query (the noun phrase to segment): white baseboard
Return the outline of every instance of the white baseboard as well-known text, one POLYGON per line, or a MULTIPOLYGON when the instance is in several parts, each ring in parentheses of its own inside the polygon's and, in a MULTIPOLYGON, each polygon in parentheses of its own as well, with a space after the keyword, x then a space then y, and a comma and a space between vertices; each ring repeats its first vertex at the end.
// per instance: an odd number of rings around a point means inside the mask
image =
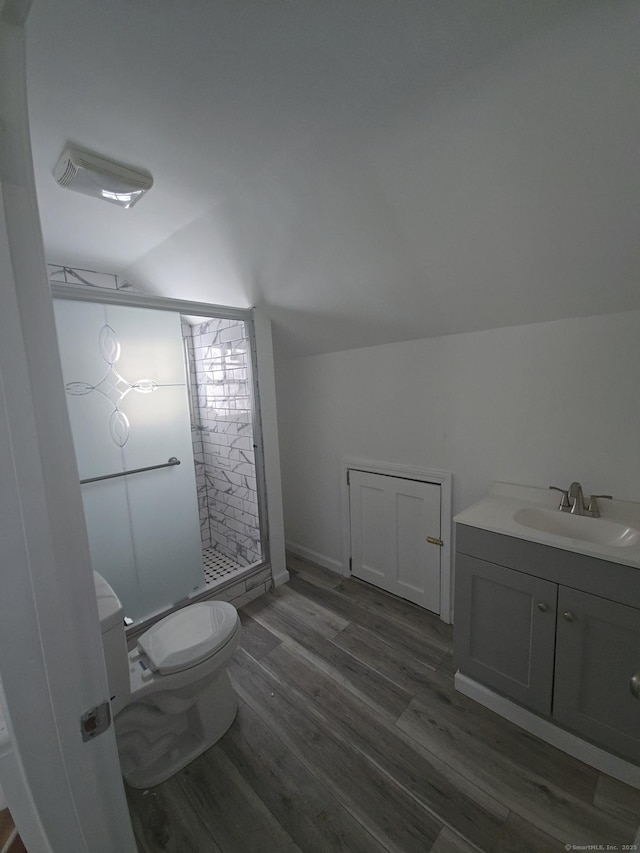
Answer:
POLYGON ((593 767, 637 789, 640 788, 640 770, 637 766, 598 747, 557 726, 549 720, 540 717, 494 692, 488 688, 458 671, 455 676, 455 687, 460 692, 548 743, 593 767))
POLYGON ((346 576, 341 562, 321 554, 298 543, 286 540, 285 545, 287 550, 295 555, 311 561, 325 568, 342 576, 346 576))
POLYGON ((277 573, 272 573, 272 577, 274 588, 280 587, 279 586, 288 582, 290 578, 289 572, 285 569, 277 573))

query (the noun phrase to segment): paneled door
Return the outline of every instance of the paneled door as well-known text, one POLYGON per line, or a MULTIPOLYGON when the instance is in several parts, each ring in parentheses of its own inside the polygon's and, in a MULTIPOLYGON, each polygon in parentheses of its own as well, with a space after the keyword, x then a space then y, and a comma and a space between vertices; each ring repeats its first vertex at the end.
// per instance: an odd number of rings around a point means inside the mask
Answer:
POLYGON ((349 492, 352 575, 436 613, 440 613, 441 549, 438 544, 441 534, 441 485, 405 478, 349 469, 349 492))
POLYGON ((138 621, 173 606, 204 586, 196 489, 180 317, 172 312, 67 300, 54 300, 56 321, 66 396, 79 472, 93 568, 106 578, 122 601, 127 616, 138 621), (181 464, 165 465, 173 458, 181 464))

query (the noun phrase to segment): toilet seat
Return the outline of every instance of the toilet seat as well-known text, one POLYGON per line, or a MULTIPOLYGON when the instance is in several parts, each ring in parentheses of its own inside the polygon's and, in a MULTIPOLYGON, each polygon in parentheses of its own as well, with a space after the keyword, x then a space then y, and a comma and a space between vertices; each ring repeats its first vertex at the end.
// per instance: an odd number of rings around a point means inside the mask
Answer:
POLYGON ((137 645, 153 671, 163 675, 174 673, 193 667, 209 658, 222 648, 234 634, 238 623, 237 611, 230 603, 220 601, 193 604, 166 617, 154 625, 139 638, 137 645))

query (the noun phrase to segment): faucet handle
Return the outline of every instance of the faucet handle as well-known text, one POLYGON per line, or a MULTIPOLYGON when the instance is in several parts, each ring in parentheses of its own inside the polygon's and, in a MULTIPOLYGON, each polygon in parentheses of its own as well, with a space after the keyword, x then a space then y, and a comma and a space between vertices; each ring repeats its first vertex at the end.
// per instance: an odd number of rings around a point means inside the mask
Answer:
POLYGON ((549 486, 549 489, 558 491, 562 493, 562 495, 559 506, 559 510, 566 511, 570 510, 569 494, 568 491, 559 487, 549 486))
POLYGON ((612 495, 602 495, 591 495, 588 503, 587 512, 591 514, 593 518, 594 517, 599 517, 600 515, 598 503, 598 499, 612 499, 612 495))

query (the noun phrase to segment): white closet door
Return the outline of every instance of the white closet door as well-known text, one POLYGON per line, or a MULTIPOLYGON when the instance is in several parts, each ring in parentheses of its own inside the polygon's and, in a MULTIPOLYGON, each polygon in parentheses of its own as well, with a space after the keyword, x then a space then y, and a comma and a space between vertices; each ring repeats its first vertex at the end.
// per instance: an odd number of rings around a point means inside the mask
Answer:
POLYGON ((441 486, 437 484, 350 469, 349 481, 352 575, 436 613, 440 611, 440 594, 441 548, 427 541, 427 536, 440 540, 441 517, 441 486))

